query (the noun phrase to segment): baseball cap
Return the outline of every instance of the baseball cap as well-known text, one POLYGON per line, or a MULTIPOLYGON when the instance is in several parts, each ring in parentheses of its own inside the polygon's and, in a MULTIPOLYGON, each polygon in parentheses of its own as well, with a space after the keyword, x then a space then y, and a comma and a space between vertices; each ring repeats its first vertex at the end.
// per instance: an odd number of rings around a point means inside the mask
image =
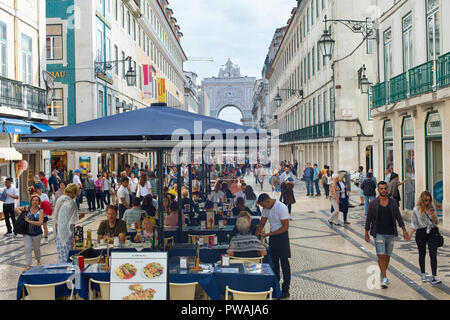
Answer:
POLYGON ((78 169, 74 172, 77 173, 82 173, 81 170, 78 169))

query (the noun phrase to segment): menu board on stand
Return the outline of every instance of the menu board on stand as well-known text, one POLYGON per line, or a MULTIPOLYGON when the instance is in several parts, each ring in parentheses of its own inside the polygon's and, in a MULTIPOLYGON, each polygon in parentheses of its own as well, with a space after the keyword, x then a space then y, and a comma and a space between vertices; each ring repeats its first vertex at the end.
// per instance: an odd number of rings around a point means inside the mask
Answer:
POLYGON ((112 252, 111 257, 111 277, 110 300, 168 300, 168 252, 112 252))

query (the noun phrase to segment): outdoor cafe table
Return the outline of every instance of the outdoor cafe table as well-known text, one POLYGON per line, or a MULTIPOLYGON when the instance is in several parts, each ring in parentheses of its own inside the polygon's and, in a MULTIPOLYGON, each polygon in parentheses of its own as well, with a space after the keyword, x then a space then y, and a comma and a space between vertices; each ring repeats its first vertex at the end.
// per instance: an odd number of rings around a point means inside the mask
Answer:
MULTIPOLYGON (((21 274, 18 281, 17 292, 17 300, 22 299, 22 295, 26 293, 25 284, 41 285, 45 284, 56 283, 68 280, 70 278, 75 279, 75 283, 74 295, 77 293, 80 286, 79 279, 80 281, 80 275, 79 268, 71 265, 72 264, 62 264, 58 265, 51 265, 32 267, 31 269, 21 274), (50 267, 54 266, 54 268, 50 267)), ((70 296, 70 291, 66 284, 55 287, 55 297, 70 296)))

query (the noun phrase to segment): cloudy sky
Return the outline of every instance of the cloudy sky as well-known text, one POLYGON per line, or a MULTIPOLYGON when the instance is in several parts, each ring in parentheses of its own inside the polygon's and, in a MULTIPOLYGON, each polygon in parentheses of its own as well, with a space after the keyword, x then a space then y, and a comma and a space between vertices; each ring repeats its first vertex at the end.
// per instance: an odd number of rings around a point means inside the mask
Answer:
POLYGON ((252 76, 260 78, 263 65, 269 46, 276 28, 284 26, 289 18, 291 9, 296 6, 296 0, 168 0, 184 36, 181 41, 183 47, 188 57, 213 57, 215 62, 188 62, 184 65, 185 70, 194 71, 199 75, 198 85, 204 77, 217 76, 219 67, 225 64, 228 58, 240 66, 242 75, 252 76))

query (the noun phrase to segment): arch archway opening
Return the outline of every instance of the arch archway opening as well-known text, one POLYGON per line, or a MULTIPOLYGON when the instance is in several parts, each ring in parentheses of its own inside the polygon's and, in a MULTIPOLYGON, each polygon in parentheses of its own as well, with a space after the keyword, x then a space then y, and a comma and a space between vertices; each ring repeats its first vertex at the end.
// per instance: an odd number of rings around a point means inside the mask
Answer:
POLYGON ((241 110, 235 106, 231 105, 227 105, 222 108, 221 109, 218 114, 218 119, 222 120, 227 121, 241 125, 243 124, 242 120, 244 116, 241 110))

